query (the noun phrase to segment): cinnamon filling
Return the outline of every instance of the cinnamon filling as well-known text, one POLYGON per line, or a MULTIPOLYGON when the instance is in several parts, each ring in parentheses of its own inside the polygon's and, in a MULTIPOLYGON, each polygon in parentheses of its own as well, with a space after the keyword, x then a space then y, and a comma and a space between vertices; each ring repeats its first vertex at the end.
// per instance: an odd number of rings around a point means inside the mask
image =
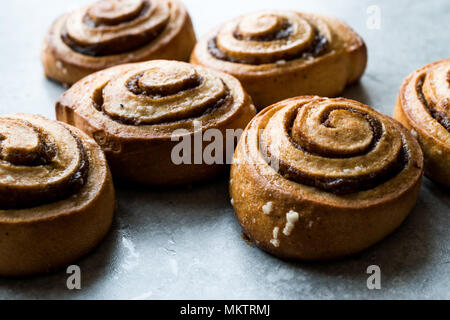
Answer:
MULTIPOLYGON (((233 102, 233 98, 231 92, 224 82, 226 89, 224 94, 216 100, 201 107, 185 113, 183 118, 171 119, 171 123, 179 123, 197 119, 198 118, 212 113, 216 110, 220 108, 226 107, 233 102)), ((182 93, 182 92, 194 89, 201 84, 202 80, 198 78, 189 78, 182 90, 176 92, 172 91, 170 93, 167 91, 159 91, 155 94, 156 91, 148 92, 141 88, 138 84, 140 74, 130 79, 126 85, 127 89, 135 95, 140 95, 149 96, 153 98, 159 98, 182 93), (193 86, 195 82, 197 85, 193 86)), ((119 116, 113 116, 105 112, 103 105, 104 105, 103 92, 106 85, 93 92, 93 104, 94 108, 102 113, 112 120, 122 124, 135 126, 150 125, 162 125, 169 124, 169 122, 146 122, 139 119, 125 119, 119 116)), ((124 107, 123 103, 120 107, 124 107)))
POLYGON ((109 20, 103 19, 93 19, 88 13, 84 15, 83 21, 86 25, 92 28, 115 26, 125 24, 144 16, 150 11, 151 5, 151 1, 144 1, 138 10, 114 19, 109 20))
POLYGON ((330 150, 324 150, 318 146, 313 142, 306 139, 302 139, 302 146, 298 143, 292 138, 292 128, 294 123, 295 117, 295 113, 292 114, 289 122, 285 124, 285 128, 288 130, 291 142, 296 148, 300 150, 305 151, 313 155, 321 156, 331 158, 340 158, 338 159, 355 157, 363 155, 367 153, 371 150, 376 147, 382 136, 383 132, 382 126, 380 122, 376 119, 372 117, 368 114, 356 109, 339 107, 335 107, 327 110, 322 116, 321 122, 325 127, 330 127, 329 120, 329 116, 333 111, 338 110, 345 110, 362 116, 366 119, 370 126, 373 133, 373 138, 370 145, 366 150, 362 150, 358 152, 351 153, 345 154, 333 152, 330 150))
POLYGON ((0 159, 10 163, 17 166, 38 166, 50 164, 57 152, 56 147, 52 142, 48 140, 45 134, 38 129, 31 126, 31 124, 26 123, 35 133, 39 138, 38 138, 41 142, 35 152, 25 152, 24 150, 16 149, 8 152, 7 154, 3 154, 2 150, 3 148, 1 142, 7 138, 0 134, 0 159))
MULTIPOLYGON (((231 57, 225 52, 220 49, 217 44, 217 38, 214 37, 208 41, 208 52, 217 59, 230 62, 243 64, 256 65, 260 65, 270 63, 274 63, 280 60, 291 61, 297 59, 303 59, 311 57, 317 57, 323 55, 327 51, 329 44, 328 39, 316 31, 315 34, 314 40, 309 48, 301 53, 286 55, 281 59, 278 57, 274 57, 273 61, 266 62, 254 57, 242 59, 238 59, 231 57)), ((283 39, 289 36, 289 27, 281 31, 274 35, 268 36, 264 36, 255 41, 271 41, 283 39)), ((236 37, 236 33, 233 35, 240 40, 239 35, 236 37)))
MULTIPOLYGON (((416 86, 416 90, 419 99, 431 116, 443 126, 446 130, 450 132, 450 118, 444 111, 438 110, 430 103, 427 100, 423 92, 423 87, 425 80, 425 74, 418 79, 418 81, 416 86)), ((450 85, 450 74, 448 75, 449 83, 450 85)))
POLYGON ((242 34, 241 33, 237 27, 233 34, 233 35, 236 39, 240 40, 249 41, 257 41, 264 42, 275 41, 289 38, 291 36, 293 32, 293 28, 292 24, 287 21, 284 21, 282 26, 280 30, 276 30, 272 33, 256 36, 246 36, 242 34))
MULTIPOLYGON (((63 200, 77 193, 85 184, 88 176, 89 168, 89 162, 84 148, 81 141, 77 136, 64 126, 70 133, 76 141, 78 151, 80 154, 80 161, 77 169, 68 177, 61 181, 49 184, 45 187, 37 190, 25 187, 20 188, 12 187, 0 192, 0 210, 26 209, 63 200)), ((41 140, 36 152, 33 154, 14 153, 6 158, 2 157, 2 161, 5 161, 15 166, 22 167, 52 166, 57 152, 57 147, 46 140, 43 134, 35 127, 41 140)), ((49 170, 51 175, 51 167, 49 170)))
MULTIPOLYGON (((278 172, 286 179, 305 185, 313 187, 331 193, 339 195, 345 195, 373 189, 382 184, 390 180, 401 172, 405 168, 409 161, 409 152, 406 143, 396 161, 383 168, 383 170, 379 172, 361 176, 356 178, 340 177, 342 178, 329 178, 321 176, 314 176, 298 170, 287 163, 279 159, 275 159, 275 161, 279 161, 279 168, 278 172)), ((269 149, 268 149, 266 161, 274 161, 269 149)))
MULTIPOLYGON (((345 195, 373 189, 382 184, 390 180, 404 170, 410 160, 408 145, 403 141, 403 146, 395 160, 388 164, 378 171, 356 177, 328 177, 309 173, 306 168, 304 170, 293 167, 287 162, 279 158, 271 151, 271 147, 266 143, 261 134, 260 139, 260 143, 262 150, 267 150, 263 154, 266 162, 270 164, 276 164, 278 173, 288 180, 319 189, 323 191, 339 195, 345 195)), ((322 125, 329 126, 327 118, 332 111, 342 109, 358 114, 365 117, 369 124, 373 133, 373 138, 369 147, 365 150, 352 154, 342 154, 332 153, 328 150, 323 150, 312 142, 302 141, 302 145, 294 141, 292 137, 292 128, 295 116, 295 110, 285 123, 284 128, 289 134, 291 143, 298 149, 305 153, 326 158, 341 159, 356 157, 369 153, 379 142, 383 133, 382 125, 378 120, 359 110, 348 108, 337 107, 329 109, 322 117, 322 125)))
POLYGON ((159 26, 159 28, 138 34, 119 37, 107 42, 101 44, 85 45, 79 43, 70 37, 65 28, 62 31, 61 36, 64 43, 74 51, 87 56, 98 57, 125 53, 137 50, 143 47, 157 38, 162 32, 165 29, 166 25, 159 26))
POLYGON ((194 75, 184 79, 178 83, 172 86, 162 86, 144 87, 139 85, 139 81, 144 75, 144 73, 141 73, 131 78, 127 83, 126 86, 128 90, 136 95, 143 95, 155 98, 159 98, 173 95, 178 94, 185 91, 193 89, 201 85, 202 81, 201 77, 194 75))
MULTIPOLYGON (((91 44, 80 43, 76 39, 72 38, 65 27, 61 30, 61 38, 64 43, 74 51, 86 56, 96 57, 100 57, 125 53, 137 50, 152 42, 163 32, 167 25, 168 21, 152 29, 138 33, 126 35, 114 38, 108 41, 91 44)), ((146 15, 150 9, 150 1, 145 1, 141 9, 136 15, 127 16, 125 20, 120 19, 109 22, 96 22, 87 15, 83 18, 83 23, 92 28, 98 28, 123 25, 129 23, 146 15)))

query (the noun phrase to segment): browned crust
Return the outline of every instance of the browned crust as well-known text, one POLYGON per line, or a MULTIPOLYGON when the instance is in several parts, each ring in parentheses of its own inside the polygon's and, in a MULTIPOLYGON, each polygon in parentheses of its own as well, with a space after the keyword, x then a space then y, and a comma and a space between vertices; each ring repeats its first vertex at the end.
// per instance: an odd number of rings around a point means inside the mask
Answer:
POLYGON ((91 167, 87 182, 81 191, 72 197, 55 203, 22 210, 0 210, 0 272, 0 276, 25 276, 51 272, 72 263, 89 252, 98 245, 105 236, 110 228, 112 222, 115 205, 114 189, 111 175, 102 151, 94 141, 76 128, 71 128, 82 140, 89 153, 91 167))
POLYGON ((345 87, 358 81, 364 73, 367 62, 367 50, 364 42, 361 37, 357 34, 345 23, 335 18, 313 15, 326 21, 338 39, 340 50, 327 53, 322 56, 315 58, 313 63, 305 63, 304 59, 294 60, 282 66, 271 64, 264 68, 256 68, 252 66, 221 61, 215 58, 208 52, 207 45, 208 41, 216 32, 215 30, 199 41, 194 50, 191 57, 191 62, 195 64, 229 73, 239 79, 248 93, 252 96, 256 106, 260 109, 287 98, 295 96, 308 95, 314 95, 330 97, 338 96, 343 91, 345 87))
MULTIPOLYGON (((171 140, 171 132, 159 136, 149 125, 147 129, 138 130, 133 126, 123 125, 111 119, 103 119, 99 121, 94 116, 98 111, 88 105, 89 93, 92 92, 94 79, 103 77, 99 74, 94 74, 79 82, 62 96, 56 104, 56 115, 58 120, 71 124, 79 128, 97 141, 105 152, 114 177, 125 181, 154 186, 164 186, 179 185, 206 180, 220 174, 227 166, 220 164, 208 165, 204 163, 200 164, 189 164, 175 165, 170 157, 173 149, 179 142, 171 140)), ((246 93, 238 81, 228 75, 222 74, 222 77, 229 79, 233 82, 236 91, 243 100, 236 103, 235 111, 226 118, 217 119, 216 125, 209 129, 219 129, 225 138, 227 129, 243 129, 256 113, 251 99, 246 93)), ((120 74, 127 65, 122 65, 104 71, 120 74)), ((191 159, 194 159, 194 147, 192 147, 191 159)), ((204 143, 202 147, 202 152, 208 144, 204 143)))
POLYGON ((79 58, 80 54, 73 52, 69 57, 64 55, 59 52, 57 45, 50 40, 55 34, 59 37, 60 31, 56 29, 56 24, 61 17, 54 23, 45 37, 43 43, 43 47, 41 53, 41 60, 43 64, 45 75, 51 79, 66 85, 71 85, 88 75, 97 71, 120 64, 152 60, 162 59, 184 61, 188 61, 191 53, 196 43, 196 37, 191 18, 182 4, 177 0, 171 0, 177 4, 176 11, 177 15, 176 19, 182 21, 175 29, 169 26, 157 39, 145 47, 130 53, 112 56, 95 58, 88 64, 83 59, 79 58))
MULTIPOLYGON (((447 187, 450 187, 450 146, 441 141, 435 134, 424 126, 425 121, 430 124, 429 119, 425 119, 416 114, 407 113, 405 109, 407 105, 421 104, 415 95, 411 95, 411 86, 417 78, 429 69, 448 60, 450 64, 450 59, 445 59, 430 64, 416 71, 406 78, 401 86, 393 117, 414 133, 420 144, 425 156, 425 173, 427 177, 447 187)), ((431 121, 436 128, 441 125, 435 121, 431 121)))
MULTIPOLYGON (((311 261, 337 259, 360 252, 379 242, 399 227, 415 206, 421 186, 422 168, 413 180, 404 181, 401 188, 392 189, 388 184, 377 187, 379 196, 364 199, 359 193, 347 196, 332 196, 314 188, 286 182, 285 178, 276 174, 270 178, 261 174, 263 170, 260 163, 243 162, 238 160, 245 159, 244 148, 249 138, 247 132, 265 113, 275 108, 294 103, 300 99, 311 99, 311 97, 301 97, 287 100, 264 110, 250 123, 241 139, 235 154, 236 161, 232 164, 231 173, 230 194, 237 218, 247 236, 260 248, 280 258, 311 261), (291 210, 300 213, 300 218, 289 237, 282 232, 287 220, 285 214, 291 210), (274 227, 279 227, 278 238, 281 244, 277 247, 271 243, 274 227), (270 201, 274 210, 268 215, 264 214, 262 209, 270 201)), ((419 146, 404 127, 399 126, 411 145, 419 167, 423 168, 423 159, 419 146)))

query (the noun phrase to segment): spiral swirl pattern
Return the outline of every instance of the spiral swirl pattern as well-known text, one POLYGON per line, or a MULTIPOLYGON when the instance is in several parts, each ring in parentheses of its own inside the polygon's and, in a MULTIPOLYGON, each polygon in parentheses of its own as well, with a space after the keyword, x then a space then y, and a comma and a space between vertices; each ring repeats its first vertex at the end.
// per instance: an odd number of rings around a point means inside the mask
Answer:
POLYGON ((424 69, 418 76, 416 82, 416 91, 419 99, 423 106, 430 115, 432 117, 444 128, 450 133, 450 60, 447 60, 435 65, 426 71, 424 69))
MULTIPOLYGON (((75 125, 93 137, 106 153, 113 172, 125 179, 155 185, 178 184, 182 181, 202 180, 203 176, 212 175, 224 166, 218 165, 192 168, 189 163, 203 164, 203 149, 206 145, 201 142, 191 148, 196 160, 191 159, 184 161, 185 167, 176 163, 172 156, 172 152, 178 143, 177 139, 191 139, 202 135, 211 129, 210 134, 221 134, 225 139, 226 129, 243 129, 256 112, 250 98, 243 89, 238 80, 226 74, 181 62, 162 60, 156 60, 150 62, 118 66, 94 74, 77 83, 61 97, 56 106, 58 119, 75 125), (137 162, 141 164, 137 167, 133 166, 137 162)), ((221 141, 221 149, 225 156, 226 141, 221 141)), ((186 151, 189 157, 192 151, 186 151)))
MULTIPOLYGON (((409 139, 398 123, 391 119, 378 113, 372 109, 355 101, 344 99, 330 99, 312 98, 303 100, 299 103, 291 103, 286 106, 271 109, 263 114, 253 123, 253 127, 261 132, 258 138, 259 151, 265 162, 273 168, 285 179, 303 185, 314 187, 325 192, 340 195, 351 194, 374 189, 388 182, 403 172, 421 167, 419 163, 412 157, 409 139)), ((254 147, 249 143, 248 148, 254 147)), ((249 149, 248 153, 255 152, 249 149)))
POLYGON ((446 59, 426 66, 415 72, 406 79, 400 91, 399 99, 397 105, 394 116, 413 132, 419 140, 424 151, 427 162, 427 173, 429 177, 446 185, 450 185, 450 171, 447 166, 450 160, 450 59, 446 59))
POLYGON ((131 67, 109 80, 94 91, 93 99, 95 108, 112 119, 121 123, 136 125, 159 125, 174 122, 183 122, 197 118, 201 120, 213 112, 218 112, 233 103, 233 97, 230 93, 230 89, 222 79, 209 70, 197 68, 182 63, 166 61, 159 61, 154 63, 150 63, 136 67, 131 67))
POLYGON ((63 42, 73 50, 81 54, 96 57, 123 53, 133 51, 155 39, 162 32, 169 21, 170 15, 170 10, 168 2, 160 1, 138 0, 100 0, 92 5, 76 11, 67 18, 61 35, 63 42))
POLYGON ((424 164, 421 148, 410 132, 396 121, 356 101, 340 98, 334 99, 306 96, 283 101, 264 110, 254 118, 245 131, 238 145, 231 170, 230 193, 236 214, 245 234, 264 250, 283 258, 307 260, 319 260, 339 258, 361 251, 378 242, 399 227, 414 207, 419 193, 424 164))
POLYGON ((42 118, 20 115, 0 116, 0 209, 20 209, 29 208, 65 199, 80 190, 85 183, 89 168, 89 163, 83 145, 80 140, 69 128, 62 124, 42 118))
POLYGON ((288 98, 297 96, 312 95, 331 97, 339 95, 347 85, 356 82, 364 72, 367 60, 367 52, 363 39, 344 22, 332 17, 294 11, 280 10, 266 10, 236 18, 214 30, 198 42, 191 56, 191 63, 228 73, 238 78, 253 100, 256 106, 261 109, 288 98))
POLYGON ((331 33, 329 27, 321 20, 313 20, 295 12, 285 11, 276 11, 270 10, 241 17, 226 24, 222 27, 215 37, 211 38, 208 44, 209 52, 218 59, 238 63, 254 65, 267 64, 282 60, 287 61, 301 58, 316 57, 326 53, 331 39, 331 33))
POLYGON ((190 17, 181 2, 177 0, 100 0, 89 5, 62 16, 55 21, 45 39, 42 54, 42 59, 47 76, 60 82, 72 84, 89 74, 115 65, 157 59, 162 59, 187 61, 196 41, 195 35, 190 17))

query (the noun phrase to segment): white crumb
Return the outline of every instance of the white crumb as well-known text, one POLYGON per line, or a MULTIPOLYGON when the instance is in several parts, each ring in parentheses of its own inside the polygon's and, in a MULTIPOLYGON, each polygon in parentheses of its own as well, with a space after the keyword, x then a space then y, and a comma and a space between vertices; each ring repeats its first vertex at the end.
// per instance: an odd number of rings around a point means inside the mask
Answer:
POLYGON ((292 232, 295 226, 295 223, 298 222, 299 218, 299 214, 297 212, 290 210, 286 215, 286 221, 287 219, 286 225, 283 231, 283 235, 284 234, 287 236, 289 236, 292 232))
POLYGON ((269 242, 275 247, 279 247, 280 243, 280 241, 278 239, 279 227, 275 227, 273 230, 273 239, 269 242))
POLYGON ((262 208, 264 214, 269 215, 272 213, 273 207, 273 202, 269 201, 271 202, 266 203, 262 208))

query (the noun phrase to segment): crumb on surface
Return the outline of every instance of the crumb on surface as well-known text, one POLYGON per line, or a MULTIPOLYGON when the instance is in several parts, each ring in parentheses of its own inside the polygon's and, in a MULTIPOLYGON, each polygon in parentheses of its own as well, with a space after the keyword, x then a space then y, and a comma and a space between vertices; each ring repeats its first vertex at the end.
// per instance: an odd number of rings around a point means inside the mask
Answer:
POLYGON ((273 238, 274 239, 270 240, 270 243, 275 247, 279 247, 280 243, 280 240, 278 239, 279 227, 275 227, 273 230, 273 238))
POLYGON ((273 207, 273 202, 269 201, 271 202, 267 202, 262 208, 264 214, 268 215, 272 213, 273 207))
POLYGON ((295 223, 299 221, 299 214, 296 212, 292 210, 286 214, 286 219, 287 221, 284 229, 283 232, 284 235, 289 236, 292 232, 295 226, 295 223))

